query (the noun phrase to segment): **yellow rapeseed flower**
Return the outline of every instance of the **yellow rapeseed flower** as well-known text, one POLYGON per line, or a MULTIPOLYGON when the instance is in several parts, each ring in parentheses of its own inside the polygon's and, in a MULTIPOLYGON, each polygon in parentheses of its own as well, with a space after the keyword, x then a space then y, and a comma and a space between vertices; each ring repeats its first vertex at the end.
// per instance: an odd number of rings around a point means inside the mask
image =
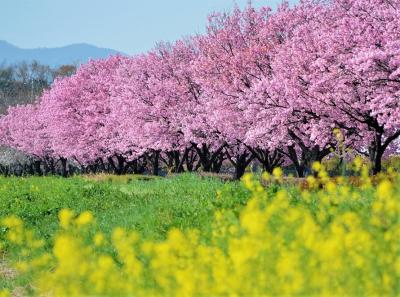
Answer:
POLYGON ((281 180, 283 176, 283 172, 281 168, 279 167, 275 167, 277 168, 274 168, 272 173, 275 178, 279 181, 281 180))
MULTIPOLYGON (((46 243, 54 247, 50 253, 40 254, 41 249, 33 251, 34 233, 24 229, 22 221, 15 217, 5 221, 8 226, 3 246, 16 246, 14 240, 18 240, 18 246, 15 250, 21 273, 26 271, 33 280, 32 293, 39 295, 70 296, 264 296, 398 296, 400 276, 400 248, 398 241, 400 234, 399 184, 385 180, 376 188, 358 188, 350 184, 344 179, 340 182, 329 180, 324 183, 319 174, 317 178, 312 175, 315 184, 325 186, 302 190, 298 187, 264 189, 253 176, 246 176, 243 181, 249 189, 250 195, 246 205, 231 209, 218 209, 211 218, 211 224, 204 229, 169 228, 165 239, 143 239, 138 232, 117 228, 113 232, 109 242, 101 232, 92 235, 90 228, 79 228, 95 220, 90 212, 83 212, 75 221, 71 210, 60 214, 60 228, 52 242, 46 243)), ((321 165, 319 172, 325 171, 321 165)))
POLYGON ((13 215, 13 216, 8 217, 2 220, 2 224, 6 227, 10 228, 21 227, 23 224, 22 220, 18 217, 13 215))
POLYGON ((378 197, 382 199, 386 198, 388 196, 392 195, 392 192, 393 186, 391 182, 387 180, 384 180, 378 185, 377 192, 378 197))
POLYGON ((80 214, 76 220, 76 224, 79 226, 83 226, 92 223, 94 219, 93 214, 89 211, 85 211, 80 214))
POLYGON ((65 229, 66 229, 70 226, 73 216, 74 218, 74 213, 72 210, 68 209, 62 209, 59 213, 59 218, 60 226, 65 229))
POLYGON ((312 169, 317 172, 319 172, 322 168, 322 164, 319 162, 317 161, 312 164, 312 169))
POLYGON ((263 180, 268 181, 270 181, 271 177, 270 173, 269 173, 266 171, 262 173, 262 176, 263 180))
POLYGON ((95 245, 97 246, 101 246, 104 243, 105 239, 104 235, 102 233, 98 232, 99 233, 96 233, 93 240, 95 245))

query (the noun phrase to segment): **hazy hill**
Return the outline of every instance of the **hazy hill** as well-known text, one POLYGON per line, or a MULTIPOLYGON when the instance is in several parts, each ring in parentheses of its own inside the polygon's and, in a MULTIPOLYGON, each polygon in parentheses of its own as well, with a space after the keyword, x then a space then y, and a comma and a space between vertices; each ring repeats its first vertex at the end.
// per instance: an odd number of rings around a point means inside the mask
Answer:
POLYGON ((52 67, 56 67, 67 64, 77 64, 87 62, 90 58, 94 59, 103 58, 119 53, 125 56, 125 54, 112 49, 102 48, 87 44, 74 44, 62 47, 52 48, 23 49, 13 45, 5 41, 0 41, 0 64, 4 63, 7 64, 15 64, 23 61, 30 62, 35 60, 42 64, 51 66, 52 67))

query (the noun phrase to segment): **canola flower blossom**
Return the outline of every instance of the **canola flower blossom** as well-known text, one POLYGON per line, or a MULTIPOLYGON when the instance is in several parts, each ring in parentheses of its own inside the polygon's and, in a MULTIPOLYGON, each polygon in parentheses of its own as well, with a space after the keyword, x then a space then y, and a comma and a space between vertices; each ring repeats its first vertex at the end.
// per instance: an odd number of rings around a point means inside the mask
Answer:
MULTIPOLYGON (((164 241, 145 240, 135 231, 116 228, 109 236, 102 233, 91 234, 89 227, 95 224, 94 216, 88 211, 76 216, 69 210, 61 210, 60 215, 60 229, 54 239, 52 252, 21 254, 19 264, 21 273, 28 273, 33 279, 36 295, 64 296, 122 295, 135 296, 341 296, 398 296, 400 291, 400 188, 396 175, 386 176, 375 188, 368 176, 361 176, 362 185, 353 188, 344 178, 334 180, 328 178, 322 164, 314 164, 315 176, 310 180, 309 187, 303 190, 280 187, 275 191, 268 190, 253 175, 244 175, 243 182, 251 194, 251 198, 238 215, 232 210, 220 210, 215 213, 211 235, 201 234, 199 230, 170 230, 164 241)), ((6 241, 24 250, 40 250, 41 246, 31 231, 25 229, 22 221, 16 217, 9 217, 2 222, 8 229, 6 241)), ((282 179, 281 171, 276 170, 273 176, 264 176, 269 179, 282 179)))

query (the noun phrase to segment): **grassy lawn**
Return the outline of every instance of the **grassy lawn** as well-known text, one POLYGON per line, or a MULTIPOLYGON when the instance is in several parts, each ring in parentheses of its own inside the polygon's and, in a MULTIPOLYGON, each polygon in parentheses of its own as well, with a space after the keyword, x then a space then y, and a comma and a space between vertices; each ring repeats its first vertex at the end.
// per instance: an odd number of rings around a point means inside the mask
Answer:
MULTIPOLYGON (((213 215, 216 209, 223 208, 241 207, 248 200, 248 191, 240 184, 236 182, 225 183, 217 178, 203 177, 193 174, 183 174, 165 178, 151 178, 140 176, 118 176, 106 175, 65 178, 57 177, 30 177, 24 178, 14 177, 8 178, 0 177, 0 219, 14 214, 21 218, 28 228, 35 230, 37 236, 46 240, 46 250, 52 250, 51 241, 58 229, 58 214, 61 209, 69 208, 78 214, 89 209, 96 218, 96 227, 91 230, 92 235, 99 230, 109 235, 115 227, 138 231, 145 238, 156 240, 165 239, 168 230, 175 227, 181 229, 195 228, 201 230, 205 235, 210 233, 213 215), (232 193, 233 199, 217 199, 217 192, 232 193)), ((30 279, 25 277, 14 279, 16 272, 8 267, 9 260, 14 260, 18 257, 6 244, 3 248, 3 260, 0 264, 0 287, 26 286, 30 279)), ((4 238, 5 228, 0 233, 1 238, 4 238)))
MULTIPOLYGON (((188 227, 209 228, 209 223, 213 213, 216 191, 227 186, 217 179, 205 179, 192 175, 181 175, 170 179, 164 178, 147 180, 130 176, 99 176, 64 178, 56 177, 0 178, 0 218, 12 215, 20 216, 28 228, 32 228, 39 237, 49 239, 53 237, 58 227, 58 214, 61 209, 67 208, 79 213, 89 209, 96 216, 97 226, 91 231, 95 233, 99 229, 108 234, 116 227, 120 227, 137 230, 145 237, 156 239, 162 239, 170 227, 188 227)), ((3 261, 0 267, 0 287, 14 287, 20 285, 24 286, 29 282, 28 278, 15 278, 16 272, 10 268, 9 261, 19 257, 6 245, 3 249, 3 261)), ((5 229, 1 229, 1 236, 4 236, 5 229)), ((46 249, 51 249, 49 240, 46 249)))
POLYGON ((77 213, 87 210, 92 211, 96 218, 98 225, 103 231, 108 232, 118 226, 138 230, 143 236, 155 239, 162 239, 170 227, 208 229, 214 211, 225 204, 229 207, 242 204, 246 201, 247 191, 238 183, 225 183, 215 178, 204 178, 196 175, 185 174, 168 178, 161 178, 146 180, 140 178, 114 177, 96 179, 84 177, 63 178, 53 177, 0 178, 0 217, 5 217, 13 214, 22 218, 28 227, 33 227, 39 236, 46 238, 51 237, 57 229, 58 223, 57 217, 60 210, 66 208, 72 209, 77 213), (226 201, 216 200, 217 191, 231 192, 236 194, 234 200, 226 201))
POLYGON ((27 230, 34 230, 38 238, 44 239, 44 246, 31 248, 32 241, 23 233, 23 244, 9 238, 9 233, 18 236, 18 227, 1 227, 0 232, 4 260, 0 262, 0 288, 6 288, 15 295, 49 293, 55 288, 60 291, 54 295, 84 294, 119 295, 157 296, 226 295, 319 295, 325 292, 329 295, 398 295, 400 288, 400 245, 398 239, 400 235, 400 185, 398 175, 381 176, 379 180, 361 176, 356 180, 345 178, 330 179, 322 170, 318 175, 300 183, 292 183, 279 175, 259 183, 259 178, 245 176, 243 182, 224 182, 217 178, 186 174, 163 178, 148 178, 141 176, 86 176, 63 179, 55 177, 0 178, 0 218, 16 215, 21 218, 27 230), (63 208, 74 211, 73 217, 67 220, 70 227, 59 226, 59 213, 63 208), (94 221, 79 214, 91 211, 94 221), (21 274, 11 268, 14 263, 19 267, 21 274), (47 260, 39 263, 44 256, 47 260))

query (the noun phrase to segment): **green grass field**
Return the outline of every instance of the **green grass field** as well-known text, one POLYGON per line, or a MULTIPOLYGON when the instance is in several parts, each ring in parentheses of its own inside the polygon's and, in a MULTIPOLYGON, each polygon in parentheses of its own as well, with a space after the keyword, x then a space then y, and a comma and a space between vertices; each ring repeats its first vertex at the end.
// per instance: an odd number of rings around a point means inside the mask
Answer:
POLYGON ((90 210, 95 216, 99 227, 104 231, 109 232, 117 226, 138 230, 145 238, 158 239, 165 238, 166 232, 173 227, 182 228, 198 228, 205 230, 210 224, 214 211, 225 203, 227 207, 233 207, 237 205, 244 204, 248 196, 244 187, 237 183, 225 183, 215 178, 203 178, 196 175, 185 174, 174 177, 146 180, 124 177, 113 177, 98 180, 91 178, 76 177, 67 179, 54 177, 0 178, 0 217, 5 217, 13 214, 22 218, 28 227, 33 227, 39 235, 48 238, 52 236, 56 230, 58 225, 57 215, 60 210, 66 208, 79 212, 90 210), (216 201, 216 191, 228 191, 232 192, 234 199, 230 201, 216 201))
POLYGON ((278 296, 360 295, 395 296, 400 292, 400 194, 399 177, 396 173, 371 180, 364 175, 355 181, 344 178, 329 179, 322 168, 317 176, 297 184, 288 182, 279 174, 259 184, 260 177, 246 175, 243 182, 223 181, 217 178, 204 177, 194 174, 185 174, 162 178, 150 178, 142 176, 113 176, 107 175, 66 178, 50 177, 0 178, 0 218, 12 218, 1 223, 0 236, 3 260, 0 264, 0 294, 19 296, 34 294, 48 294, 56 296, 91 295, 114 296, 128 295, 141 296, 269 295, 278 296), (40 238, 44 244, 36 249, 29 229, 35 232, 34 238, 40 238), (60 217, 60 211, 67 209, 73 211, 72 217, 60 217))
MULTIPOLYGON (((206 234, 210 233, 213 215, 216 210, 222 208, 239 208, 244 205, 249 197, 249 192, 240 184, 236 182, 223 182, 217 178, 202 177, 192 174, 184 174, 166 178, 149 178, 141 176, 117 176, 107 175, 65 178, 57 177, 28 177, 24 178, 14 177, 8 178, 0 177, 0 219, 14 214, 21 218, 28 228, 33 229, 38 237, 48 239, 46 249, 51 251, 52 245, 50 239, 54 237, 58 229, 58 214, 60 210, 68 208, 78 213, 88 210, 92 212, 96 218, 96 227, 91 230, 92 235, 99 230, 109 235, 115 227, 120 227, 137 231, 145 238, 156 240, 165 239, 167 232, 172 228, 186 229, 197 228, 206 234), (216 199, 216 191, 231 194, 227 200, 216 199)), ((1 277, 0 282, 0 287, 26 286, 30 281, 29 277, 13 278, 1 277)), ((6 244, 3 248, 3 258, 12 261, 18 258, 18 253, 14 253, 6 244)), ((4 238, 5 228, 1 228, 0 237, 4 238)))

